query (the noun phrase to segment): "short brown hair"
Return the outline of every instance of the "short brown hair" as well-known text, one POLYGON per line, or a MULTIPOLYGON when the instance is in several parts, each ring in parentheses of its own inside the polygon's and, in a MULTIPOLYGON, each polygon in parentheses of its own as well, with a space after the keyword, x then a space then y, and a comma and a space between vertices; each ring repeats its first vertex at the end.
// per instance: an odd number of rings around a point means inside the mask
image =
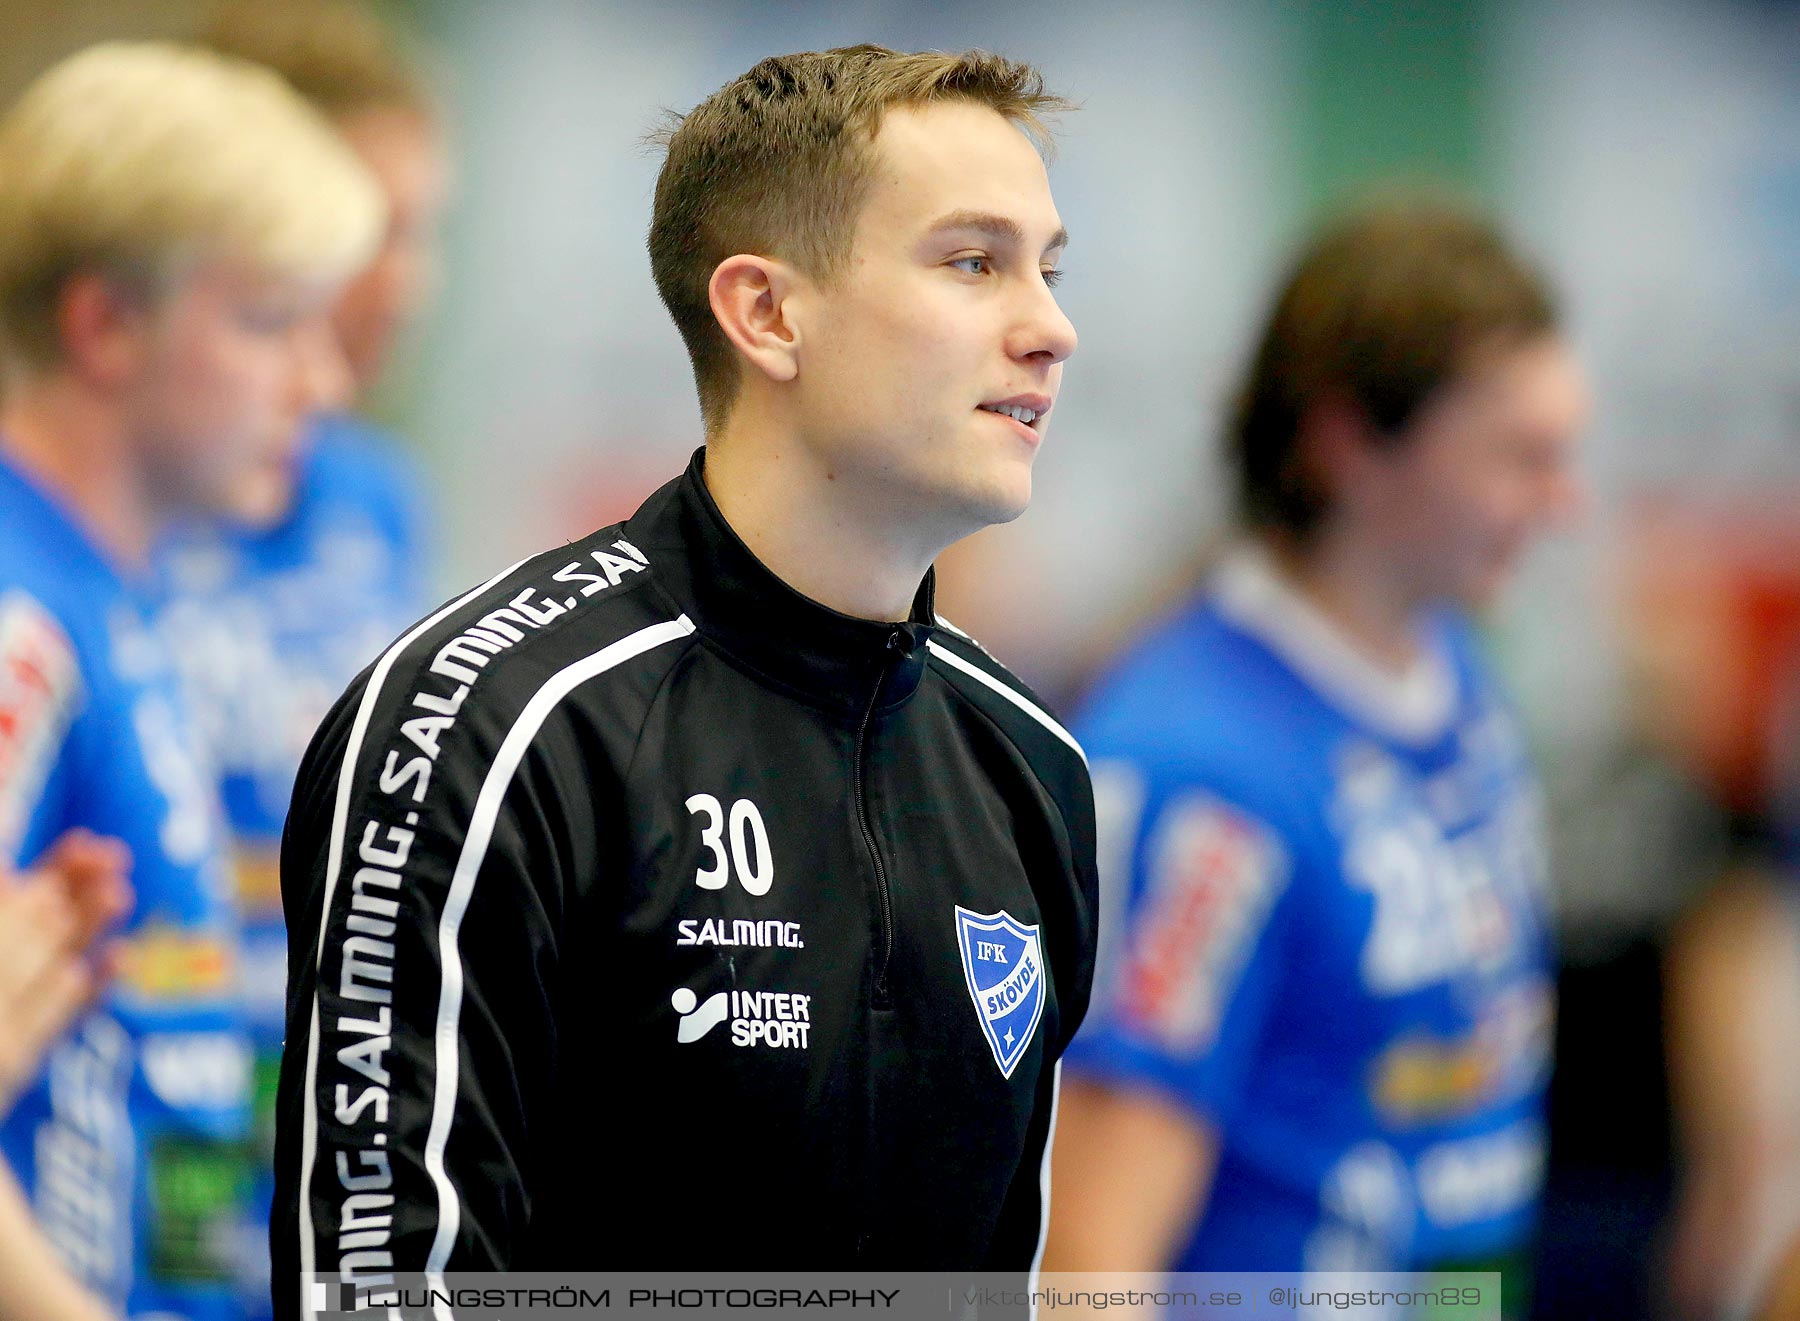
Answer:
POLYGON ((709 431, 724 419, 736 392, 739 366, 711 310, 708 287, 717 264, 736 253, 756 253, 788 260, 814 278, 829 279, 844 268, 871 173, 870 146, 885 110, 959 98, 989 107, 1024 128, 1044 151, 1050 145, 1041 115, 1069 108, 1063 99, 1045 92, 1041 74, 1031 66, 982 51, 899 53, 874 44, 766 58, 655 136, 668 150, 656 185, 649 248, 654 281, 687 346, 709 431))
POLYGON ((200 38, 209 48, 271 68, 327 117, 339 121, 367 110, 398 109, 436 118, 434 93, 425 75, 423 58, 405 37, 367 6, 338 0, 234 0, 215 11, 200 38))
POLYGON ((1538 274, 1513 253, 1493 225, 1456 202, 1416 197, 1383 202, 1346 217, 1322 231, 1305 250, 1281 289, 1254 358, 1227 439, 1244 517, 1252 527, 1307 538, 1327 512, 1327 503, 1299 450, 1299 432, 1309 408, 1334 394, 1356 406, 1379 433, 1397 440, 1426 398, 1467 368, 1471 353, 1492 345, 1525 342, 1556 331, 1556 313, 1550 293, 1538 274))

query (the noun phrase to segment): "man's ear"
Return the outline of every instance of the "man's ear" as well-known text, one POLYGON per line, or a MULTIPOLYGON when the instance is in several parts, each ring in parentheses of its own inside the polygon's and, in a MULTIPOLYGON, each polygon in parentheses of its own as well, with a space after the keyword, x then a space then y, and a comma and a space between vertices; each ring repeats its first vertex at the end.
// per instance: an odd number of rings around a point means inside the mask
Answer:
POLYGON ((801 277, 788 264, 758 255, 740 254, 726 258, 714 270, 708 288, 711 310, 727 337, 753 368, 773 381, 786 382, 798 375, 798 352, 801 338, 790 299, 801 277))
POLYGON ((55 302, 55 324, 60 361, 64 368, 84 380, 100 386, 117 386, 133 376, 143 357, 151 313, 144 294, 124 288, 118 280, 96 272, 78 272, 64 282, 55 302))

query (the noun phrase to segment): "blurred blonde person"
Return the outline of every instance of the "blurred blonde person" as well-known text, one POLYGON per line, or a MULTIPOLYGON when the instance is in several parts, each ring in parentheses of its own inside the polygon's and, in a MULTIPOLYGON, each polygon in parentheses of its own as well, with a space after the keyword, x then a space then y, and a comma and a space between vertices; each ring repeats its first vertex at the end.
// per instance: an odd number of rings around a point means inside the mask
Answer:
POLYGON ((217 829, 218 808, 167 653, 147 623, 151 547, 168 522, 197 510, 266 521, 288 504, 300 425, 347 373, 325 316, 338 287, 374 250, 384 211, 375 183, 318 115, 268 72, 200 50, 160 43, 110 43, 79 52, 42 75, 0 121, 0 579, 0 695, 9 716, 0 768, 0 861, 30 869, 73 827, 117 838, 130 850, 133 901, 122 922, 117 981, 50 1049, 45 1069, 24 1088, 0 1137, 55 1254, 37 1252, 17 1228, 1 1249, 11 1258, 61 1262, 115 1308, 203 1317, 232 1315, 249 1082, 234 922, 217 829))
MULTIPOLYGON (((292 497, 276 519, 255 525, 224 517, 189 521, 177 528, 158 554, 167 596, 160 618, 223 786, 244 923, 243 954, 256 1059, 258 1174, 252 1196, 257 1238, 265 1241, 272 1187, 273 1100, 283 1034, 287 942, 275 864, 297 764, 329 702, 378 651, 428 606, 432 551, 426 484, 403 443, 356 412, 383 374, 397 339, 416 316, 434 284, 438 220, 446 193, 448 167, 441 114, 417 56, 366 8, 348 3, 264 2, 219 10, 203 35, 209 47, 268 67, 325 116, 375 179, 386 202, 387 222, 370 261, 344 286, 329 311, 332 330, 349 370, 343 394, 309 420, 298 447, 292 497)), ((266 1250, 245 1282, 245 1304, 253 1318, 269 1312, 266 1250)))

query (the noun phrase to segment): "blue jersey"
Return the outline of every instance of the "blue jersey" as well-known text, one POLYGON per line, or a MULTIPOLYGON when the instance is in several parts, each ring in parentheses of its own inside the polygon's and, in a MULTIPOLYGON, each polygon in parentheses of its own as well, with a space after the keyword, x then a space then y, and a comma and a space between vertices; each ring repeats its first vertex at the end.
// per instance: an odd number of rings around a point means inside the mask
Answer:
POLYGON ((422 570, 425 560, 418 478, 391 440, 352 417, 320 418, 308 437, 290 511, 269 530, 244 531, 213 523, 187 523, 166 537, 157 555, 164 598, 160 617, 219 773, 228 815, 237 840, 273 850, 279 843, 298 763, 320 719, 351 680, 426 604, 422 570))
POLYGON ((234 1312, 233 1251, 244 1199, 249 1059, 237 986, 234 912, 221 855, 217 800, 191 737, 191 726, 163 647, 145 620, 142 599, 48 495, 0 460, 0 858, 27 866, 65 831, 77 825, 120 838, 130 846, 136 903, 125 927, 126 955, 116 986, 52 1049, 40 1080, 21 1097, 0 1133, 0 1145, 29 1192, 41 1225, 72 1269, 102 1295, 137 1312, 221 1318, 234 1312))
POLYGON ((256 1057, 258 1182, 252 1199, 256 1211, 244 1243, 245 1305, 252 1317, 269 1313, 267 1225, 272 1186, 273 1102, 285 1017, 286 940, 275 863, 296 769, 317 724, 356 674, 427 607, 422 571, 426 560, 419 480, 393 441, 352 417, 320 418, 308 438, 292 506, 278 526, 253 532, 200 522, 174 529, 157 554, 163 595, 158 619, 197 715, 204 745, 219 775, 233 843, 238 894, 243 913, 242 957, 256 1057))
POLYGON ((1181 1270, 1403 1269, 1504 1257, 1524 1245, 1540 1188, 1553 987, 1544 917, 1540 800, 1515 720, 1484 671, 1463 620, 1445 615, 1428 621, 1423 659, 1403 683, 1374 671, 1256 555, 1232 560, 1201 597, 1136 647, 1097 689, 1078 732, 1092 760, 1100 824, 1104 944, 1097 1005, 1067 1058, 1070 1073, 1160 1095, 1204 1120, 1221 1138, 1209 1199, 1174 1267, 1181 1270))

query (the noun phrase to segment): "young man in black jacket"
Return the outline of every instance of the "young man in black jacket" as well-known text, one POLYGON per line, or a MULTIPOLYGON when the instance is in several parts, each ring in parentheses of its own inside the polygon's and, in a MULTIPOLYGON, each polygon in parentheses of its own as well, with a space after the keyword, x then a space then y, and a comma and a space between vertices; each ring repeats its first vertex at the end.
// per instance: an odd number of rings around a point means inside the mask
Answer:
POLYGON ((291 940, 289 1027, 281 1083, 274 1280, 282 1315, 312 1315, 314 1272, 374 1287, 399 1272, 602 1267, 1027 1269, 1039 1250, 1059 1056, 1087 1007, 1094 933, 1093 807, 1081 749, 1013 675, 932 613, 932 559, 953 540, 1025 509, 1035 456, 1076 334, 1050 294, 1064 235, 1033 138, 1050 98, 1033 69, 989 55, 908 55, 863 47, 767 60, 704 102, 670 133, 650 237, 653 272, 693 358, 709 443, 629 521, 504 571, 414 627, 354 684, 320 729, 299 779, 281 865, 291 940))

